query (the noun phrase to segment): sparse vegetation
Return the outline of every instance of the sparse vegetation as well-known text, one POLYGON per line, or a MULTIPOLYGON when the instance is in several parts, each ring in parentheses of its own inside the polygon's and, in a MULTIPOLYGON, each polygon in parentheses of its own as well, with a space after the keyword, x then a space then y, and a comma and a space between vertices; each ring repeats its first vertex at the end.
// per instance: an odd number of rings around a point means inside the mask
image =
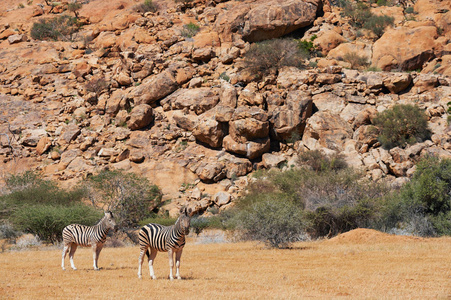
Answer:
POLYGON ((354 69, 367 68, 365 67, 369 66, 368 58, 362 55, 360 55, 356 52, 348 52, 343 56, 343 60, 351 64, 351 68, 354 69))
POLYGON ((200 30, 200 28, 198 25, 191 22, 189 23, 184 25, 183 28, 182 33, 181 31, 182 36, 189 38, 191 38, 197 34, 200 30))
POLYGON ((68 3, 68 10, 74 14, 77 19, 79 18, 79 14, 78 12, 82 7, 82 3, 80 3, 75 0, 76 1, 68 3))
POLYGON ((67 15, 63 15, 50 19, 41 19, 40 21, 33 23, 30 34, 33 39, 40 40, 52 40, 56 41, 59 40, 72 41, 74 38, 74 34, 79 31, 80 27, 81 27, 76 17, 71 17, 67 15))
POLYGON ((153 2, 152 0, 145 0, 143 3, 139 4, 134 7, 136 11, 143 14, 147 12, 155 12, 157 11, 157 7, 153 2))
POLYGON ((245 64, 250 71, 257 74, 261 74, 276 73, 278 69, 284 66, 289 66, 302 67, 305 59, 307 58, 307 54, 299 46, 298 42, 293 39, 274 39, 252 44, 249 50, 245 55, 245 64))
POLYGON ((380 131, 378 139, 384 148, 389 149, 397 146, 404 147, 408 144, 412 144, 423 141, 430 136, 430 132, 428 129, 427 118, 423 110, 414 105, 406 105, 402 104, 400 105, 396 105, 378 114, 374 121, 374 124, 380 131))
POLYGON ((362 2, 358 2, 354 4, 348 1, 344 1, 341 7, 343 7, 342 16, 349 18, 351 24, 357 28, 364 28, 372 31, 377 37, 381 37, 386 27, 393 24, 394 18, 386 15, 380 16, 375 15, 370 11, 370 7, 366 4, 362 2))

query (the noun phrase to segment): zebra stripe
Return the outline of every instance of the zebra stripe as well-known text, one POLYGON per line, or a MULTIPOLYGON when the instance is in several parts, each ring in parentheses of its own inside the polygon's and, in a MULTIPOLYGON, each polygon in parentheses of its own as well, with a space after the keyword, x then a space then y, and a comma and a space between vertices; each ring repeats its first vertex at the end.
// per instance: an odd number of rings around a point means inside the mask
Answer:
POLYGON ((93 265, 95 270, 99 270, 97 263, 100 252, 106 240, 107 234, 111 228, 117 230, 117 226, 112 213, 110 212, 106 212, 104 217, 94 226, 89 226, 77 224, 72 224, 65 227, 62 233, 64 246, 62 254, 62 269, 65 270, 65 263, 64 263, 66 254, 70 251, 69 256, 72 268, 76 270, 73 260, 73 257, 76 250, 77 246, 91 246, 93 251, 93 258, 94 262, 93 265))
POLYGON ((176 278, 181 279, 179 271, 180 260, 185 242, 185 235, 189 233, 190 220, 192 215, 192 211, 182 207, 181 214, 174 225, 170 226, 165 226, 158 224, 148 224, 142 227, 139 233, 139 239, 140 251, 138 273, 138 277, 142 278, 142 266, 144 254, 146 254, 148 258, 150 275, 152 279, 156 279, 153 269, 153 263, 158 251, 163 252, 168 252, 170 268, 170 279, 173 280, 173 259, 174 253, 176 258, 176 278))

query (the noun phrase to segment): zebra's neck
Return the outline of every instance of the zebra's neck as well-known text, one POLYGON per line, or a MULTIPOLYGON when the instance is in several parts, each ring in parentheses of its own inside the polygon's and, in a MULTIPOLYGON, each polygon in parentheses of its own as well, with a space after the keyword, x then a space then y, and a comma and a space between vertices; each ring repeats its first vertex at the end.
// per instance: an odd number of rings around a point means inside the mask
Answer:
POLYGON ((174 225, 173 231, 176 236, 179 237, 184 237, 185 235, 185 234, 181 227, 180 222, 180 217, 179 217, 174 225))
POLYGON ((106 217, 102 218, 98 224, 93 227, 97 227, 97 231, 102 239, 104 239, 108 233, 110 228, 107 227, 105 223, 105 218, 106 217))

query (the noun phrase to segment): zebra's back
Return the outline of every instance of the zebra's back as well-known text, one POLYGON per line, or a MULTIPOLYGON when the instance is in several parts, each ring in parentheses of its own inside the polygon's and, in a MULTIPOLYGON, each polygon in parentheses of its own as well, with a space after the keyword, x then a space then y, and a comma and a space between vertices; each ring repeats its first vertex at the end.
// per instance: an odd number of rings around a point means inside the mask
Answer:
MULTIPOLYGON (((64 243, 69 243, 73 242, 81 246, 91 246, 93 239, 92 239, 95 233, 94 228, 95 227, 77 224, 73 224, 66 226, 63 230, 62 234, 64 243)), ((103 240, 105 243, 106 236, 103 240)), ((100 242, 102 239, 100 236, 100 242)))
POLYGON ((159 251, 166 252, 171 248, 178 247, 176 248, 184 247, 185 242, 183 238, 183 242, 176 245, 173 245, 175 241, 171 235, 173 231, 174 226, 164 226, 159 224, 155 224, 151 223, 146 225, 142 227, 139 233, 139 240, 140 248, 143 249, 149 247, 155 249, 159 251))

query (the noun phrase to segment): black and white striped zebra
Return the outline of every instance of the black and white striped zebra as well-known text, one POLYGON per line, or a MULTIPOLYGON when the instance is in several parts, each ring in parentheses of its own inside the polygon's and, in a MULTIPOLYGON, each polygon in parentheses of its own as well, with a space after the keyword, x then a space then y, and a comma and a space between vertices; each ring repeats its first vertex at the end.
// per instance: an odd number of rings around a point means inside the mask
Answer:
POLYGON ((77 246, 91 246, 93 251, 93 266, 95 270, 99 270, 97 262, 101 251, 106 240, 107 234, 111 228, 117 231, 117 226, 113 214, 110 212, 105 212, 105 216, 94 226, 88 226, 76 224, 72 224, 65 227, 62 232, 64 246, 62 254, 62 269, 65 270, 65 255, 69 252, 71 267, 75 270, 77 269, 74 264, 73 259, 77 246))
POLYGON ((176 278, 181 279, 179 270, 180 266, 180 260, 185 242, 185 237, 189 232, 190 222, 192 214, 192 209, 183 208, 180 210, 181 214, 174 225, 170 226, 165 226, 158 224, 148 224, 142 227, 139 233, 139 241, 140 249, 138 273, 138 277, 142 279, 142 267, 144 255, 145 253, 148 258, 150 275, 152 279, 156 279, 153 268, 153 263, 158 251, 164 252, 168 252, 169 259, 170 273, 169 279, 173 280, 173 269, 174 265, 173 258, 175 253, 176 267, 176 278))

